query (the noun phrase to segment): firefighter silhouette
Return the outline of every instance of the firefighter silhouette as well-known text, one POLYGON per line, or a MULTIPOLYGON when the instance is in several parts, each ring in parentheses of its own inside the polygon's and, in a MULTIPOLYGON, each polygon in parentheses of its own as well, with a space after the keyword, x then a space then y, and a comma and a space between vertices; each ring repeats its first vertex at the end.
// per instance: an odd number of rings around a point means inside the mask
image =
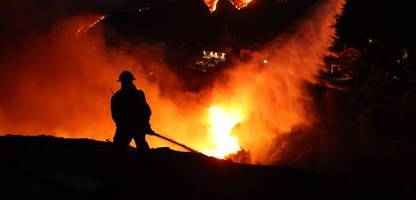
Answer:
POLYGON ((134 139, 138 152, 146 152, 150 149, 145 139, 146 134, 152 134, 154 133, 150 126, 149 122, 151 114, 151 110, 146 101, 144 91, 137 89, 133 82, 135 79, 133 75, 130 71, 123 71, 120 75, 118 80, 121 84, 121 89, 114 94, 111 99, 111 109, 112 117, 116 125, 116 129, 113 141, 117 150, 120 151, 127 149, 132 139, 134 139))

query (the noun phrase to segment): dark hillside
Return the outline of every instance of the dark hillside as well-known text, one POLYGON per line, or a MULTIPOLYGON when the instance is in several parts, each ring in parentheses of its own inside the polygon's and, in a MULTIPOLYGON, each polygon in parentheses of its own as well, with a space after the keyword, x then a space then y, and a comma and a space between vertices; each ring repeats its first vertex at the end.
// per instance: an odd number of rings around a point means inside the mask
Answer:
POLYGON ((118 159, 115 164, 117 172, 113 173, 114 166, 111 160, 111 143, 102 142, 84 139, 67 139, 44 136, 31 137, 15 136, 5 136, 0 138, 0 181, 2 189, 2 196, 11 199, 107 199, 114 193, 117 199, 244 199, 303 199, 307 198, 320 199, 355 199, 359 198, 378 199, 402 199, 410 194, 403 190, 349 181, 329 174, 287 168, 276 166, 264 166, 244 165, 216 159, 197 154, 178 152, 165 148, 153 149, 147 157, 130 152, 122 159, 118 159), (115 178, 111 179, 111 174, 116 174, 115 178))

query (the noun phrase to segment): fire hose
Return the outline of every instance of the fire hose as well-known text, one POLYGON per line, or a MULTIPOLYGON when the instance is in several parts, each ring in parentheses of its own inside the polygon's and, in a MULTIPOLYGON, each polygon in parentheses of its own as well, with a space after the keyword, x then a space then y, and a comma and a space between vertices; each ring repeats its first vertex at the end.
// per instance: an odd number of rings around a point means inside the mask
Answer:
POLYGON ((174 140, 166 137, 162 135, 155 132, 154 131, 151 135, 155 136, 170 142, 179 146, 193 153, 201 153, 189 147, 174 140))

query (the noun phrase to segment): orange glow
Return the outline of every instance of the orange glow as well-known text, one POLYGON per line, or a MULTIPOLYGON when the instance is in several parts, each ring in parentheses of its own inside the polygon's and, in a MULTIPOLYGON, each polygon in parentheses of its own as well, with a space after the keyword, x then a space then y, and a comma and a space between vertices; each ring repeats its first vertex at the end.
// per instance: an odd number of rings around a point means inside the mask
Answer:
POLYGON ((241 110, 231 110, 224 107, 218 106, 211 106, 208 110, 209 113, 208 118, 208 123, 210 127, 211 138, 213 146, 213 148, 204 149, 203 153, 212 156, 223 159, 225 157, 230 154, 238 152, 240 150, 240 146, 238 144, 238 138, 231 135, 232 130, 237 124, 241 122, 243 118, 241 110))
MULTIPOLYGON (((242 149, 249 151, 253 163, 269 164, 278 162, 285 144, 278 143, 281 137, 290 138, 291 130, 300 127, 311 127, 318 120, 311 106, 312 97, 305 85, 317 83, 318 72, 324 68, 324 59, 333 43, 336 33, 334 26, 338 15, 342 14, 345 0, 322 0, 312 8, 290 29, 265 45, 263 49, 251 53, 252 60, 246 62, 240 61, 237 56, 229 69, 222 73, 204 90, 197 92, 184 91, 179 79, 164 62, 163 47, 145 44, 137 46, 131 45, 128 52, 121 48, 108 48, 100 31, 88 31, 88 27, 100 26, 96 19, 103 19, 101 15, 95 18, 80 16, 60 22, 52 31, 29 42, 18 52, 0 63, 0 86, 9 94, 0 99, 0 133, 39 134, 52 134, 62 137, 73 137, 92 138, 100 140, 112 139, 115 127, 109 111, 110 99, 113 92, 119 89, 117 78, 121 70, 132 70, 136 79, 135 84, 145 92, 147 100, 152 109, 151 124, 153 129, 194 149, 215 157, 223 158, 242 149), (267 57, 267 64, 263 63, 267 57)), ((149 137, 150 147, 167 146, 177 150, 177 147, 153 137, 149 137)))

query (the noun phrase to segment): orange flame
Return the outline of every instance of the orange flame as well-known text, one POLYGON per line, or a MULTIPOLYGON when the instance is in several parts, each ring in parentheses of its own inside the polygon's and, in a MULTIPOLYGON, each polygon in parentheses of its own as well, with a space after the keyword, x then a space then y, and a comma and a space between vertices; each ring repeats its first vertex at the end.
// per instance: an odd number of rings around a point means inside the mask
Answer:
MULTIPOLYGON (((245 7, 253 0, 228 0, 236 7, 234 8, 240 9, 245 7)), ((210 12, 214 12, 216 10, 217 6, 217 4, 219 0, 204 0, 204 2, 207 6, 209 8, 210 12)))
POLYGON ((214 148, 206 149, 202 153, 219 158, 225 158, 227 155, 238 152, 240 148, 237 137, 231 135, 232 130, 238 123, 242 122, 243 118, 243 114, 240 109, 238 110, 230 110, 229 107, 223 107, 214 105, 209 108, 208 124, 210 125, 211 141, 214 148))
POLYGON ((248 4, 253 0, 230 0, 231 3, 238 9, 244 8, 244 7, 248 6, 248 4))
POLYGON ((204 0, 204 2, 207 6, 209 8, 210 12, 214 12, 216 10, 217 4, 219 0, 204 0))

